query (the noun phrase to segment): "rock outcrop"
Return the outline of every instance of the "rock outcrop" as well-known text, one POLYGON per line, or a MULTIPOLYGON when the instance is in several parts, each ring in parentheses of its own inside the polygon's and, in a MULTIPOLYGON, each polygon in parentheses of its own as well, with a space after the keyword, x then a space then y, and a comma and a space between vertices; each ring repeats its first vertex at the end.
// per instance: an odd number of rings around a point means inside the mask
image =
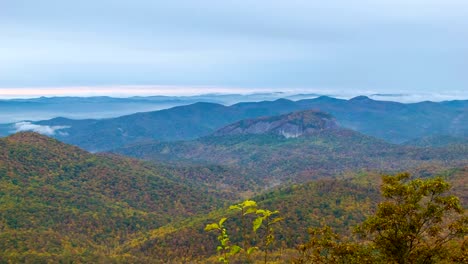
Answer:
POLYGON ((224 127, 215 132, 213 135, 218 136, 249 134, 275 134, 283 136, 287 138, 294 138, 313 133, 325 130, 335 130, 339 128, 334 118, 330 115, 326 113, 313 110, 306 110, 278 116, 268 117, 259 117, 261 118, 243 120, 224 127))

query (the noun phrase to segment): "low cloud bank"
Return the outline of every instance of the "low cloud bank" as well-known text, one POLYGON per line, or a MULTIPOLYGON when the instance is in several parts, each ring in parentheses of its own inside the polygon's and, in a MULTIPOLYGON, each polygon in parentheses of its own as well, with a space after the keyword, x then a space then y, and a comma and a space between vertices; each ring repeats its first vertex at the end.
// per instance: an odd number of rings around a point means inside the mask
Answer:
POLYGON ((16 132, 27 131, 31 131, 46 135, 51 136, 55 135, 57 133, 60 135, 65 136, 69 134, 67 133, 59 130, 70 128, 70 126, 50 126, 40 125, 34 124, 30 122, 19 122, 14 124, 15 130, 15 134, 16 132))

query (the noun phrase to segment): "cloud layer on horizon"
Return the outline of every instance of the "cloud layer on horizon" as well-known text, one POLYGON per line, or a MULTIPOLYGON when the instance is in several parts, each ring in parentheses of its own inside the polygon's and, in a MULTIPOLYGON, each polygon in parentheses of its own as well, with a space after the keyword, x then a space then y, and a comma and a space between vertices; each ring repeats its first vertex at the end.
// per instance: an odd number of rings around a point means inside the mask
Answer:
POLYGON ((332 0, 324 2, 299 0, 291 1, 266 0, 248 1, 225 1, 205 0, 191 1, 109 0, 55 1, 6 0, 0 3, 0 33, 2 37, 0 48, 0 87, 59 86, 69 87, 123 84, 138 85, 148 84, 193 85, 211 85, 221 87, 270 87, 276 89, 323 87, 323 89, 370 90, 385 93, 398 91, 417 92, 442 92, 448 90, 465 90, 468 86, 468 2, 461 0, 412 0, 348 1, 332 0))
MULTIPOLYGON (((229 87, 189 86, 134 86, 84 86, 33 88, 35 87, 21 88, 0 88, 0 101, 14 99, 27 99, 43 97, 87 97, 106 96, 118 98, 127 98, 135 96, 143 97, 150 96, 165 96, 174 99, 185 100, 191 98, 203 98, 200 100, 208 100, 208 98, 214 102, 226 104, 232 104, 240 102, 266 100, 273 100, 281 98, 296 99, 312 98, 323 95, 344 99, 349 99, 354 97, 363 95, 378 100, 383 100, 410 103, 425 101, 432 101, 436 102, 454 100, 468 100, 468 90, 463 90, 425 91, 410 92, 403 89, 396 89, 389 92, 383 92, 376 89, 330 89, 320 88, 298 89, 251 88, 229 87)), ((0 113, 0 120, 2 116, 0 113)))

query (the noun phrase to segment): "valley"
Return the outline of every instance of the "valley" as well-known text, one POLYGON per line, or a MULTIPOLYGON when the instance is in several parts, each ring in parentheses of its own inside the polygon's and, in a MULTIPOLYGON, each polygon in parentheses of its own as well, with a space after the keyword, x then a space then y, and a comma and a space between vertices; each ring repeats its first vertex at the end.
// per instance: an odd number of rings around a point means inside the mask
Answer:
POLYGON ((247 175, 251 178, 261 182, 263 186, 274 186, 281 183, 302 182, 323 177, 330 177, 348 171, 363 170, 373 170, 383 173, 402 171, 428 163, 436 163, 447 167, 464 165, 467 159, 468 145, 462 144, 440 148, 428 148, 397 145, 341 127, 336 122, 333 117, 324 113, 310 110, 296 112, 285 115, 244 120, 219 129, 212 134, 192 141, 182 141, 141 144, 118 149, 113 152, 125 155, 157 162, 168 162, 176 164, 213 164, 233 168, 241 175, 247 175))
MULTIPOLYGON (((278 210, 283 220, 278 224, 272 255, 282 263, 298 257, 296 247, 312 238, 307 230, 312 227, 329 226, 341 236, 354 237, 353 229, 373 213, 382 199, 378 190, 381 183, 381 175, 409 171, 415 178, 428 179, 438 175, 454 186, 450 193, 459 196, 463 205, 467 207, 468 143, 457 136, 434 136, 403 144, 395 144, 345 127, 333 115, 314 109, 296 111, 295 102, 282 100, 271 102, 240 104, 247 119, 236 120, 240 115, 223 115, 232 108, 213 104, 202 103, 144 114, 149 118, 139 123, 158 127, 158 135, 172 135, 171 140, 165 141, 151 139, 133 142, 123 146, 125 140, 113 144, 88 142, 88 149, 98 149, 105 145, 108 151, 94 154, 82 149, 34 132, 20 132, 0 139, 0 247, 4 249, 0 256, 0 261, 27 262, 97 262, 178 263, 186 261, 205 263, 216 263, 216 237, 204 231, 205 225, 225 215, 231 219, 227 228, 236 230, 239 219, 234 212, 224 209, 247 198, 258 202, 259 207, 278 210), (168 126, 153 122, 154 115, 161 119, 174 125, 168 126), (173 136, 174 129, 178 130, 181 136, 173 136), (210 125, 199 131, 203 124, 210 125), (282 114, 286 109, 294 111, 282 114)), ((110 130, 116 120, 73 120, 57 118, 41 123, 51 126, 68 126, 88 132, 89 126, 108 122, 110 130)), ((117 121, 131 125, 134 121, 133 116, 126 116, 117 121)), ((234 244, 243 240, 237 231, 231 238, 234 244)), ((107 140, 114 140, 111 133, 107 140)))
POLYGON ((182 1, 125 0, 32 1, 0 0, 0 264, 321 264, 468 264, 468 1, 340 0, 318 1, 257 0, 253 1, 186 0, 182 1))

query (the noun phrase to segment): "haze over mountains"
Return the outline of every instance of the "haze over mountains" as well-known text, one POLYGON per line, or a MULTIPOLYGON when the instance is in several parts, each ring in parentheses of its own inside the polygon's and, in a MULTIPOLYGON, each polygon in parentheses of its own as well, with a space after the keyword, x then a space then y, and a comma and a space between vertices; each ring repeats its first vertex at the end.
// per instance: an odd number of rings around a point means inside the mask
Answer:
POLYGON ((283 114, 296 111, 310 109, 317 110, 330 114, 335 117, 340 126, 347 128, 394 143, 399 143, 429 136, 449 136, 457 140, 465 140, 468 134, 468 100, 436 102, 425 102, 406 104, 394 102, 373 100, 365 96, 361 96, 346 100, 322 96, 317 98, 294 101, 283 99, 268 101, 240 103, 229 106, 213 103, 202 102, 158 111, 139 113, 114 118, 77 120, 62 118, 31 122, 20 122, 13 124, 7 124, 0 126, 0 133, 6 135, 15 131, 31 130, 45 133, 70 144, 76 145, 91 151, 103 151, 121 147, 131 144, 152 141, 168 141, 194 139, 212 133, 219 128, 244 119, 283 114))
MULTIPOLYGON (((190 104, 198 102, 206 102, 217 103, 225 105, 230 105, 242 102, 257 102, 267 100, 272 101, 282 98, 292 100, 310 99, 325 95, 333 97, 349 99, 362 94, 354 92, 350 93, 333 91, 326 93, 314 93, 306 92, 302 93, 292 92, 262 92, 238 94, 233 93, 229 94, 218 93, 181 96, 170 96, 166 95, 152 96, 117 97, 103 96, 96 96, 88 97, 70 96, 66 97, 57 95, 56 97, 22 98, 2 98, 2 91, 0 88, 0 124, 24 121, 37 121, 59 117, 63 117, 75 119, 94 119, 109 118, 141 112, 145 112, 166 109, 171 107, 190 104)), ((367 97, 377 100, 391 101, 407 103, 411 103, 425 101, 433 101, 438 102, 450 100, 457 100, 457 98, 466 98, 466 94, 462 92, 453 94, 405 94, 395 93, 391 94, 379 93, 366 93, 367 97)))
POLYGON ((278 92, 271 93, 233 94, 207 94, 188 96, 138 96, 123 98, 110 97, 106 96, 86 97, 44 97, 28 99, 0 99, 0 124, 23 121, 35 121, 59 117, 63 117, 77 119, 94 119, 109 118, 141 112, 146 112, 170 108, 175 106, 186 105, 198 102, 209 102, 229 105, 241 102, 251 102, 267 100, 275 100, 279 98, 287 98, 296 100, 316 97, 321 95, 312 93, 302 94, 298 94, 278 92))

